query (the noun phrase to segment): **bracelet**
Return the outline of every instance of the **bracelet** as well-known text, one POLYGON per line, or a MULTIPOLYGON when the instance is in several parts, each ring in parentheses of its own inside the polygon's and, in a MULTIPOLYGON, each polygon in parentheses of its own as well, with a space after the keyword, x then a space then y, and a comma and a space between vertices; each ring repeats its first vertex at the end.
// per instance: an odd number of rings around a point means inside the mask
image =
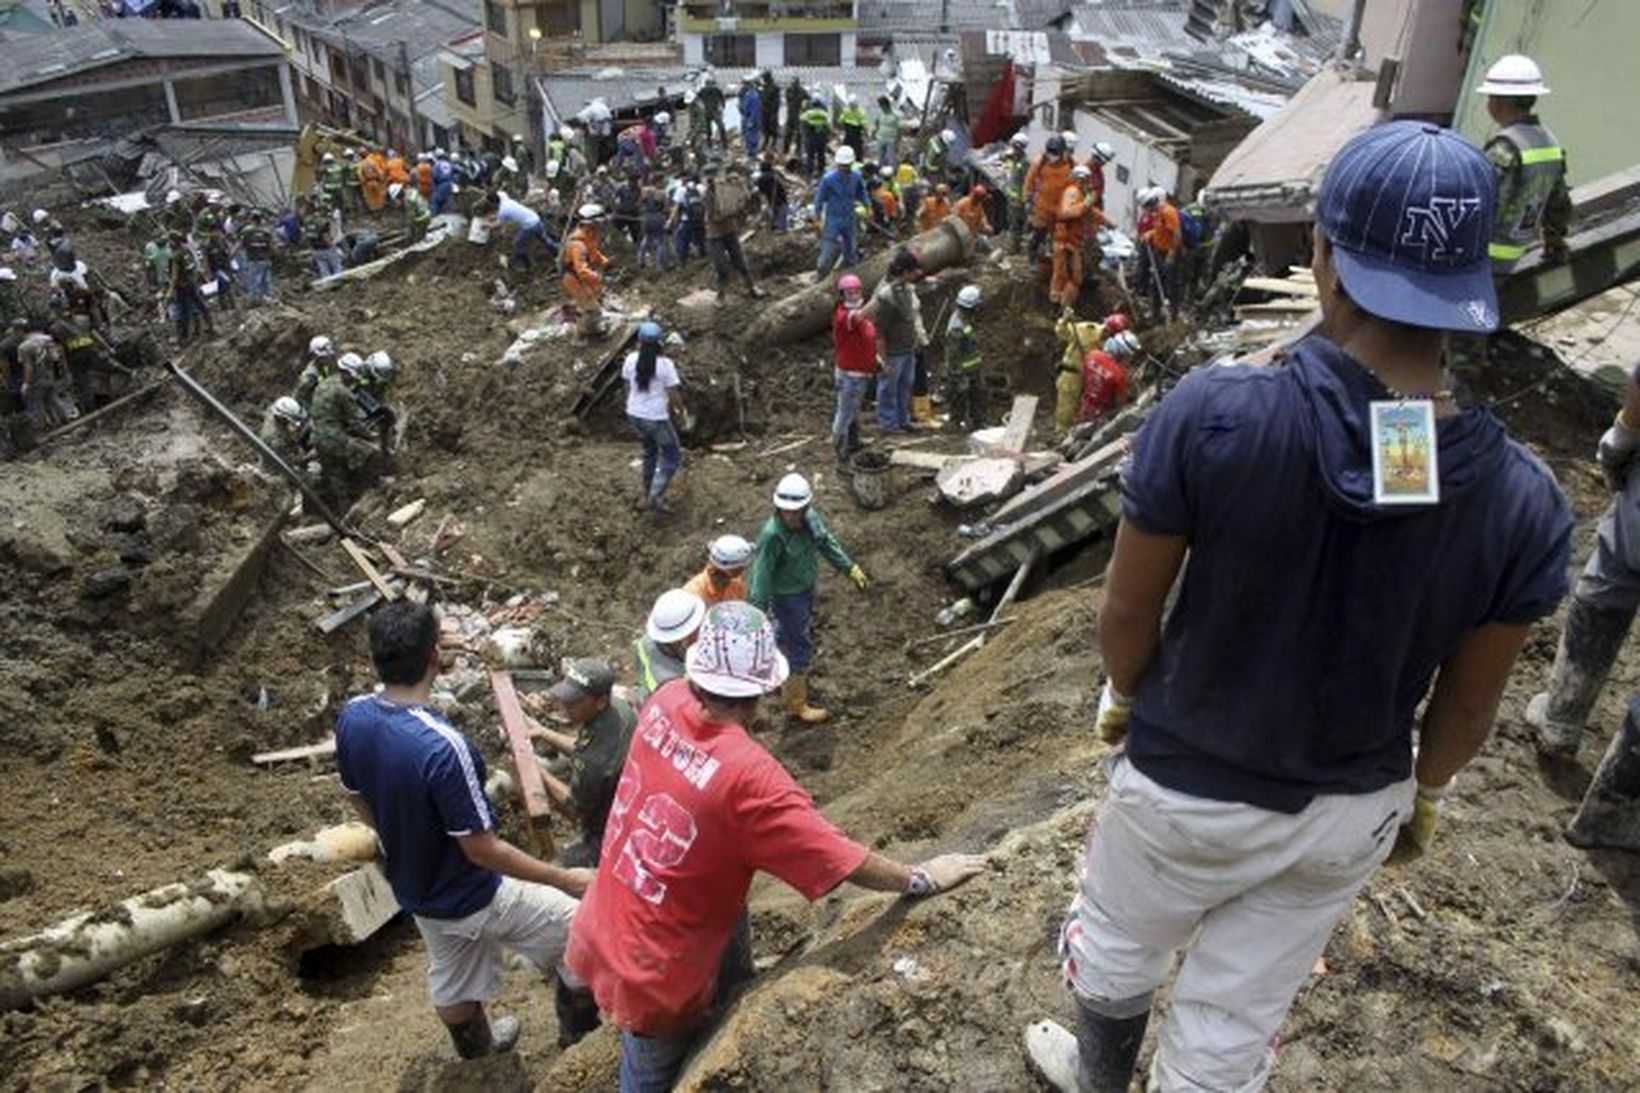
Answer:
POLYGON ((1633 423, 1628 420, 1626 411, 1626 407, 1619 409, 1613 422, 1620 428, 1633 432, 1640 432, 1640 424, 1633 423))
POLYGON ((1444 799, 1452 784, 1450 780, 1440 786, 1430 787, 1418 782, 1416 789, 1416 794, 1431 800, 1438 801, 1444 799))
POLYGON ((909 898, 919 898, 936 894, 940 889, 923 867, 917 866, 911 868, 910 877, 904 895, 909 898))

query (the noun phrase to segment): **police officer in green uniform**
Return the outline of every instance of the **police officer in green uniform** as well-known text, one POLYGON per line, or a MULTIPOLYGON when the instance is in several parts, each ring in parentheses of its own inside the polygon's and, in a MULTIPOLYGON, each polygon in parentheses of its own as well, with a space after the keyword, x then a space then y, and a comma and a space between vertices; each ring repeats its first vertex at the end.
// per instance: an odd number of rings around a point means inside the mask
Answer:
POLYGON ((959 290, 945 333, 944 379, 949 423, 952 429, 967 432, 983 427, 985 394, 981 369, 981 356, 976 329, 973 322, 974 313, 982 300, 979 286, 970 284, 959 290))
POLYGON ((1488 113, 1501 129, 1484 148, 1496 171, 1498 191, 1497 216, 1488 248, 1496 271, 1507 272, 1541 239, 1546 260, 1564 261, 1571 206, 1566 180, 1566 156, 1551 132, 1540 122, 1533 110, 1537 97, 1550 93, 1538 65, 1528 57, 1509 54, 1492 65, 1477 92, 1488 96, 1488 113))

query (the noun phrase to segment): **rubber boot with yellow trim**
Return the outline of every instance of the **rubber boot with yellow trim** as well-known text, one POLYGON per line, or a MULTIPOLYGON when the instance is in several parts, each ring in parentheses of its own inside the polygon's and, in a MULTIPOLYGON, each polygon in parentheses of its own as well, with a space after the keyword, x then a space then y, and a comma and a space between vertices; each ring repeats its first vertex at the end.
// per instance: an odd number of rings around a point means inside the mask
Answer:
POLYGON ((826 710, 808 705, 808 683, 806 675, 792 675, 783 686, 782 695, 786 712, 791 717, 805 723, 813 724, 825 721, 829 715, 826 710))
POLYGON ((936 423, 933 409, 931 396, 927 395, 914 396, 912 401, 913 419, 917 425, 932 425, 936 423))

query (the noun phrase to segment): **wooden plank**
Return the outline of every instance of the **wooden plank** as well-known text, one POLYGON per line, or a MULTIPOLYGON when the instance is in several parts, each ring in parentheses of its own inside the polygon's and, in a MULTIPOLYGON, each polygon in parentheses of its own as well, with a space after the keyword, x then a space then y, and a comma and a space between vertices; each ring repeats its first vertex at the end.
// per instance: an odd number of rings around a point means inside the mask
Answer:
POLYGON ((951 460, 971 457, 961 453, 946 454, 904 449, 896 449, 890 453, 890 462, 894 465, 937 471, 942 469, 951 460))
POLYGON ((582 417, 598 403, 612 387, 619 376, 622 355, 636 334, 638 323, 628 323, 616 339, 612 347, 607 350, 594 370, 592 380, 573 405, 572 414, 577 417, 582 417))
POLYGON ((384 600, 391 601, 397 598, 398 591, 390 585, 357 543, 349 538, 343 538, 342 543, 343 547, 358 568, 384 600))
POLYGON ((1314 283, 1264 277, 1249 277, 1243 283, 1244 288, 1267 292, 1296 296, 1313 297, 1319 295, 1319 289, 1314 283))
POLYGON ((489 674, 504 732, 508 742, 521 803, 528 819, 528 827, 538 853, 549 858, 553 852, 553 839, 550 826, 551 806, 530 740, 529 731, 511 674, 506 669, 495 669, 489 674))
POLYGON ((265 766, 279 763, 332 756, 336 750, 336 742, 333 736, 319 743, 259 753, 252 756, 251 760, 254 765, 265 766))
POLYGON ((1001 439, 996 447, 1002 451, 1012 453, 1021 453, 1025 450, 1038 405, 1038 397, 1033 395, 1017 395, 1014 399, 1010 414, 1001 439))
POLYGON ((401 553, 393 545, 386 543, 379 543, 379 548, 391 567, 396 571, 402 572, 411 570, 413 568, 401 553))
POLYGON ((156 392, 168 382, 169 375, 115 399, 102 407, 84 414, 38 438, 37 446, 42 446, 62 436, 75 431, 118 410, 144 399, 156 392))
POLYGON ((369 611, 382 601, 381 593, 372 588, 369 592, 334 612, 317 620, 316 625, 321 633, 329 634, 369 611))

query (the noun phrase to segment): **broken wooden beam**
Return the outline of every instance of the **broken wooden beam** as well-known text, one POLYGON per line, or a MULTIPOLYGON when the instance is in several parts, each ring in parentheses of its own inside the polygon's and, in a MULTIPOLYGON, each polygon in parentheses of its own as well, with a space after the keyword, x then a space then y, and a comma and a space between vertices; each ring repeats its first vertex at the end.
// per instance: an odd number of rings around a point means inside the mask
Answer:
MULTIPOLYGON (((976 634, 966 643, 922 672, 912 675, 908 680, 908 687, 916 689, 972 652, 985 646, 989 630, 976 634)), ((1015 571, 1007 587, 995 606, 988 621, 993 624, 1000 620, 1004 611, 1014 602, 1030 572, 1042 555, 1034 551, 1027 554, 1015 571)))
POLYGON ((530 740, 529 725, 521 706, 511 673, 504 669, 492 669, 490 679, 502 725, 509 747, 521 803, 527 818, 526 827, 537 852, 543 857, 550 857, 555 849, 551 828, 551 804, 538 768, 536 756, 530 740))
POLYGON ((37 446, 42 446, 79 429, 149 397, 169 382, 168 376, 152 382, 120 397, 95 410, 82 414, 73 420, 50 431, 38 438, 37 446))
POLYGON ((383 601, 380 592, 372 588, 367 593, 339 609, 317 620, 315 625, 322 634, 330 634, 353 620, 363 615, 383 601))
POLYGON ((400 591, 389 583, 357 543, 350 538, 344 538, 341 545, 357 567, 384 600, 391 601, 398 597, 400 591))
POLYGON ((594 368, 591 380, 572 406, 572 414, 577 418, 582 417, 601 401, 619 379, 623 354, 630 342, 635 338, 639 323, 628 322, 617 336, 611 348, 606 350, 598 365, 594 368))
POLYGON ((268 766, 280 763, 321 758, 334 755, 336 750, 336 742, 333 736, 317 743, 258 753, 251 756, 251 762, 258 766, 268 766))

